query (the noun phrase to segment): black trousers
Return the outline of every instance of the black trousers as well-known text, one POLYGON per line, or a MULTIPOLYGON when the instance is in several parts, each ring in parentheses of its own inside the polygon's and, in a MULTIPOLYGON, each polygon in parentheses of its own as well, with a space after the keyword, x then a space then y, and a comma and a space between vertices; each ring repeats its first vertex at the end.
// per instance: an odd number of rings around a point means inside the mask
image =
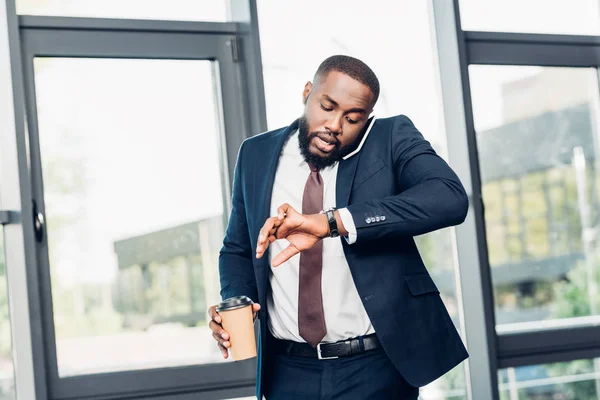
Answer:
POLYGON ((419 393, 419 389, 408 384, 398 372, 382 349, 376 349, 352 357, 329 360, 324 360, 276 355, 269 357, 264 384, 264 393, 267 400, 332 400, 336 399, 345 400, 363 400, 388 399, 417 400, 419 393))

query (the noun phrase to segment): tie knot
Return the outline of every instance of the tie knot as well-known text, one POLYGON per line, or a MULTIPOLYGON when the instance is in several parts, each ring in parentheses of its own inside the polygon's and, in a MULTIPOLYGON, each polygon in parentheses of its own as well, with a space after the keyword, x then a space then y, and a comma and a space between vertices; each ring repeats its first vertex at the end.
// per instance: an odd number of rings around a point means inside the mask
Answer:
POLYGON ((312 163, 308 163, 307 161, 307 163, 312 173, 313 172, 319 172, 319 171, 312 163))

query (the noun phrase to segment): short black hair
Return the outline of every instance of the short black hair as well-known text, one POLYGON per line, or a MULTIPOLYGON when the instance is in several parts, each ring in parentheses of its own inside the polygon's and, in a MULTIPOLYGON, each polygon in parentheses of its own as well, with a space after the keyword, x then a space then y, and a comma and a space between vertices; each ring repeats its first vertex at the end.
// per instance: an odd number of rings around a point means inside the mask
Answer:
POLYGON ((340 72, 362 83, 370 88, 374 96, 373 101, 373 106, 377 102, 380 91, 379 81, 372 69, 361 60, 349 56, 341 55, 335 55, 326 59, 321 63, 316 72, 314 78, 314 82, 326 78, 330 72, 335 71, 340 72))

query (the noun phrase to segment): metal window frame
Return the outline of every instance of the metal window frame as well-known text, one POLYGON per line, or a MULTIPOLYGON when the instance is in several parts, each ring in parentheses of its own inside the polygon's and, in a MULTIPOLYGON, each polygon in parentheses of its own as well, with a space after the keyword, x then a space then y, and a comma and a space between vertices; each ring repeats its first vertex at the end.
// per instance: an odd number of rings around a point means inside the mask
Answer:
POLYGON ((597 327, 567 327, 569 328, 553 329, 527 332, 504 334, 498 335, 498 367, 503 368, 552 363, 600 357, 600 337, 597 327))
POLYGON ((466 66, 473 64, 484 65, 514 65, 537 66, 578 67, 598 67, 600 63, 600 36, 560 35, 491 32, 464 32, 464 40, 466 48, 466 66))
POLYGON ((157 396, 161 399, 182 398, 218 398, 250 395, 254 393, 255 379, 255 361, 129 371, 59 378, 57 365, 47 251, 36 252, 30 199, 34 197, 44 213, 33 73, 33 57, 69 57, 215 60, 216 85, 221 98, 219 103, 222 129, 225 137, 221 144, 225 194, 224 201, 229 209, 229 191, 239 147, 243 140, 266 129, 266 116, 255 0, 231 0, 230 9, 232 22, 219 23, 31 16, 16 16, 15 0, 9 0, 1 26, 0 39, 9 44, 10 52, 0 47, 10 61, 12 74, 7 74, 8 80, 2 83, 13 90, 3 92, 13 96, 8 129, 3 129, 0 139, 11 146, 2 146, 2 182, 4 190, 0 194, 4 208, 18 210, 8 223, 5 238, 12 247, 8 259, 12 327, 15 356, 18 397, 35 399, 119 399, 157 396), (27 134, 24 122, 26 117, 31 135, 27 134), (31 155, 31 168, 27 166, 31 155))
POLYGON ((463 308, 467 345, 471 355, 468 362, 470 398, 483 398, 498 399, 498 369, 503 368, 557 362, 596 357, 600 354, 600 326, 593 324, 556 329, 514 333, 496 333, 493 289, 488 254, 481 180, 469 80, 469 65, 508 65, 600 68, 600 36, 555 35, 495 32, 462 32, 460 18, 459 1, 433 0, 437 44, 446 124, 449 147, 449 160, 465 185, 471 200, 471 209, 466 221, 456 229, 461 286, 464 296, 463 308))
MULTIPOLYGON (((472 99, 470 94, 469 65, 508 65, 554 67, 593 68, 600 69, 600 36, 538 34, 522 33, 462 31, 460 22, 459 1, 453 0, 457 17, 456 24, 461 73, 466 126, 470 155, 470 169, 473 174, 473 193, 477 240, 480 257, 478 266, 482 278, 481 285, 485 290, 484 299, 485 303, 487 340, 490 345, 488 349, 491 357, 496 357, 491 362, 488 374, 496 375, 489 389, 493 391, 494 396, 498 396, 497 368, 503 368, 587 359, 600 356, 600 328, 595 317, 589 318, 589 323, 579 323, 569 327, 513 333, 496 332, 494 318, 495 309, 489 261, 487 255, 487 242, 485 226, 483 200, 481 196, 482 184, 480 178, 476 136, 473 121, 472 99)), ((461 263, 461 268, 471 268, 467 265, 461 263)), ((476 375, 471 375, 471 379, 478 379, 476 375)))
MULTIPOLYGON (((21 29, 21 44, 26 93, 26 105, 28 113, 32 193, 41 213, 45 216, 45 211, 39 136, 37 117, 33 60, 37 57, 131 58, 148 59, 210 60, 218 62, 217 82, 221 76, 221 104, 225 132, 231 132, 226 141, 227 155, 225 159, 236 159, 237 150, 246 136, 242 104, 237 101, 236 94, 240 92, 239 75, 231 58, 231 35, 183 32, 179 29, 169 31, 125 29, 131 21, 105 21, 112 26, 121 23, 121 29, 80 30, 76 28, 67 28, 63 18, 61 29, 35 28, 21 29)), ((38 245, 38 260, 44 329, 48 386, 51 398, 81 398, 96 395, 126 397, 128 393, 135 393, 143 391, 180 393, 192 390, 196 391, 231 386, 241 381, 248 386, 253 385, 255 374, 253 364, 243 363, 179 367, 159 370, 120 372, 61 378, 58 374, 51 287, 47 242, 38 245)), ((225 170, 232 168, 224 161, 225 170)), ((134 25, 140 25, 141 21, 135 21, 134 25)))
POLYGON ((477 149, 475 145, 468 70, 465 68, 466 56, 463 33, 460 27, 460 16, 458 6, 458 1, 432 0, 437 56, 440 74, 440 80, 448 149, 449 162, 461 180, 469 197, 470 208, 465 222, 455 228, 459 276, 460 283, 458 287, 460 293, 463 331, 470 356, 466 363, 467 393, 469 400, 476 399, 498 400, 497 358, 494 333, 495 322, 491 273, 486 263, 487 257, 487 247, 484 236, 480 234, 485 231, 477 149))
POLYGON ((8 220, 4 226, 4 234, 5 248, 9 248, 5 255, 8 289, 13 361, 16 393, 19 398, 28 399, 46 399, 46 379, 44 365, 44 352, 43 343, 37 334, 41 329, 42 320, 29 317, 38 313, 40 304, 37 290, 30 283, 37 282, 37 275, 32 215, 30 211, 31 197, 27 162, 27 146, 25 134, 24 95, 20 58, 18 21, 14 1, 6 1, 0 4, 0 104, 0 206, 21 218, 8 220))
MULTIPOLYGON (((593 68, 600 69, 600 36, 587 36, 483 32, 464 32, 465 59, 463 69, 468 72, 469 65, 505 65, 581 68, 593 68)), ((515 334, 511 333, 501 333, 496 335, 499 365, 501 368, 576 360, 582 357, 587 358, 593 357, 600 353, 600 326, 591 323, 587 326, 579 326, 568 328, 548 330, 541 330, 515 334)), ((473 138, 472 146, 476 147, 476 138, 474 125, 470 134, 473 138)), ((490 269, 489 262, 486 257, 481 268, 490 269)), ((482 240, 486 242, 486 231, 482 228, 480 235, 482 240)), ((476 158, 471 166, 478 169, 478 162, 476 158)), ((464 101, 470 103, 470 96, 464 101)), ((495 312, 493 308, 488 310, 491 313, 495 312)))

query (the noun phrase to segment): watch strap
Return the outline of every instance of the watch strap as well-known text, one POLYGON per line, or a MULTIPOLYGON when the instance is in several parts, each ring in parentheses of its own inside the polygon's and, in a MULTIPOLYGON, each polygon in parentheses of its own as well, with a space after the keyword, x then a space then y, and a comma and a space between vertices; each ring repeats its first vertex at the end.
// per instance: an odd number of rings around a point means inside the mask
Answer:
POLYGON ((324 210, 324 212, 327 218, 329 226, 329 237, 330 237, 334 238, 339 236, 339 232, 336 219, 335 216, 335 212, 336 208, 333 207, 326 210, 324 210))

